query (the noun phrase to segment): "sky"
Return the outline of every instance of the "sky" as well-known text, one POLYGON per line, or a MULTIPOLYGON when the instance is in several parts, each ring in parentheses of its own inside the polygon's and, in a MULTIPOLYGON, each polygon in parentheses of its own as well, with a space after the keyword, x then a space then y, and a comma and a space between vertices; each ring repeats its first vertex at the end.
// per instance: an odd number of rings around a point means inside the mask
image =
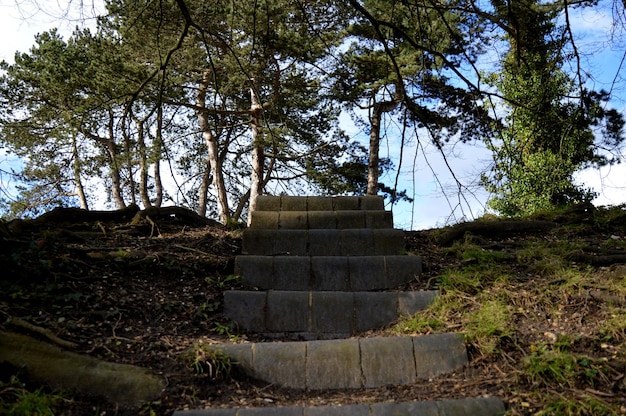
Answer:
MULTIPOLYGON (((427 137, 420 137, 405 146, 401 163, 398 154, 398 143, 392 138, 381 145, 381 157, 389 155, 396 166, 400 165, 400 173, 396 179, 396 171, 381 180, 391 186, 398 180, 398 189, 407 191, 407 195, 414 199, 414 203, 400 203, 393 207, 395 227, 405 229, 424 229, 442 226, 479 217, 486 212, 486 205, 489 195, 477 185, 481 172, 488 168, 491 156, 481 143, 460 144, 446 150, 445 157, 430 144, 427 137)), ((94 25, 92 0, 73 0, 69 8, 58 6, 68 1, 0 0, 0 60, 12 61, 15 51, 27 52, 34 43, 34 38, 37 33, 57 27, 62 34, 69 35, 76 26, 94 25), (34 4, 39 4, 44 9, 36 8, 34 4)), ((613 20, 610 8, 611 0, 601 0, 602 7, 583 13, 573 12, 570 17, 577 39, 579 49, 583 52, 583 66, 589 68, 595 87, 613 91, 614 97, 610 104, 626 115, 626 64, 623 60, 626 52, 626 34, 622 43, 611 42, 612 24, 613 20)), ((626 203, 626 163, 601 169, 591 169, 576 174, 576 180, 598 192, 599 197, 593 202, 597 205, 616 205, 626 203)), ((0 170, 7 170, 18 165, 17 161, 9 159, 0 148, 0 170)), ((366 137, 346 120, 345 130, 355 137, 366 137)), ((1 187, 6 190, 6 177, 0 176, 1 187)))

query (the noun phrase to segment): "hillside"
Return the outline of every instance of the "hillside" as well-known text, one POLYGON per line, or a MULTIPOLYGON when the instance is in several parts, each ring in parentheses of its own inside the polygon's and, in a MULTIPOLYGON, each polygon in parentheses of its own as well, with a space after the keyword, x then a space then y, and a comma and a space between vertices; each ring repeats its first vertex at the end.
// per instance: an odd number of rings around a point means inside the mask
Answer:
POLYGON ((170 414, 174 409, 210 407, 342 404, 373 401, 476 397, 486 393, 502 397, 512 415, 540 414, 569 415, 626 414, 626 212, 623 208, 597 209, 586 206, 524 220, 483 219, 442 229, 406 232, 406 251, 422 256, 425 273, 410 285, 412 290, 439 288, 442 296, 426 313, 406 318, 376 333, 412 334, 454 331, 465 332, 470 351, 470 364, 463 372, 413 385, 319 394, 288 390, 247 379, 218 358, 202 356, 202 343, 254 341, 254 337, 240 332, 221 316, 223 290, 237 286, 233 260, 240 250, 241 227, 227 228, 178 208, 144 211, 130 210, 114 213, 87 213, 75 210, 56 210, 33 221, 19 221, 3 224, 0 233, 2 279, 0 283, 0 330, 22 333, 99 359, 150 368, 168 382, 161 396, 139 408, 116 407, 97 397, 53 392, 31 382, 24 370, 1 364, 0 412, 29 400, 55 411, 50 414, 170 414))

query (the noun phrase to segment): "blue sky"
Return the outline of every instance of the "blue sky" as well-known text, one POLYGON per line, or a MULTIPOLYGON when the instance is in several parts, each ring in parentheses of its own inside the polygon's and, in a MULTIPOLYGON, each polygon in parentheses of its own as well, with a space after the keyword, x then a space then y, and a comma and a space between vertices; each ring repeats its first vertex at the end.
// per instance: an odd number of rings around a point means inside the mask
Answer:
MULTIPOLYGON (((399 179, 399 188, 407 190, 408 195, 415 198, 414 204, 401 203, 393 207, 395 224, 397 228, 412 229, 424 229, 475 218, 483 214, 488 195, 476 186, 481 172, 488 168, 490 157, 489 152, 480 144, 459 145, 446 150, 446 156, 455 176, 462 183, 460 189, 446 165, 443 158, 427 139, 420 137, 419 144, 414 142, 405 147, 399 179)), ((602 0, 599 7, 584 12, 572 11, 570 18, 577 37, 577 45, 582 54, 583 64, 591 73, 593 85, 597 88, 612 89, 614 95, 611 105, 624 113, 626 109, 626 62, 619 71, 626 49, 626 35, 621 43, 611 40, 612 27, 611 0, 602 0)), ((4 41, 0 45, 0 59, 11 61, 16 50, 26 52, 33 45, 35 34, 58 26, 61 33, 69 34, 77 25, 89 24, 93 12, 88 8, 80 12, 58 8, 58 2, 49 2, 46 9, 39 11, 29 6, 30 2, 19 2, 15 0, 0 0, 0 35, 4 41), (16 3, 25 4, 21 9, 16 8, 16 3)), ((594 202, 598 205, 613 205, 626 203, 626 162, 616 166, 582 172, 577 175, 578 182, 594 189, 601 196, 594 202)), ((389 155, 398 167, 398 143, 392 139, 381 146, 381 157, 389 155)), ((0 148, 0 169, 5 170, 18 166, 16 160, 9 160, 0 148)), ((395 173, 381 180, 387 184, 392 184, 396 181, 395 173)), ((364 135, 346 123, 346 130, 356 136, 364 135)), ((73 1, 72 6, 92 3, 73 1)), ((7 179, 0 176, 0 181, 7 179)))

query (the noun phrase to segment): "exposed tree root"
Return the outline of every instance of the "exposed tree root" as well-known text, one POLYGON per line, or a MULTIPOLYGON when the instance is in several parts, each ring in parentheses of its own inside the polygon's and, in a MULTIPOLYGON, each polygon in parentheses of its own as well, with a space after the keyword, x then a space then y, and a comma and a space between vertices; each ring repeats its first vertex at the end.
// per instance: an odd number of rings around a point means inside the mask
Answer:
POLYGON ((512 233, 534 233, 551 229, 557 226, 554 222, 542 220, 497 220, 495 221, 483 221, 464 223, 458 224, 446 229, 436 237, 436 243, 445 246, 450 246, 456 241, 461 240, 468 233, 485 237, 495 237, 503 234, 512 233))
POLYGON ((125 364, 120 364, 103 361, 86 355, 69 352, 27 336, 11 332, 0 331, 0 358, 17 368, 24 368, 28 379, 40 384, 63 390, 68 390, 89 396, 105 397, 109 402, 125 406, 139 407, 143 402, 157 399, 165 385, 164 380, 143 368, 125 364))
POLYGON ((20 318, 10 316, 4 313, 8 318, 6 322, 9 325, 26 330, 33 333, 40 335, 44 337, 53 343, 63 348, 71 349, 75 349, 78 347, 75 343, 61 339, 49 330, 45 328, 38 326, 32 324, 20 318))

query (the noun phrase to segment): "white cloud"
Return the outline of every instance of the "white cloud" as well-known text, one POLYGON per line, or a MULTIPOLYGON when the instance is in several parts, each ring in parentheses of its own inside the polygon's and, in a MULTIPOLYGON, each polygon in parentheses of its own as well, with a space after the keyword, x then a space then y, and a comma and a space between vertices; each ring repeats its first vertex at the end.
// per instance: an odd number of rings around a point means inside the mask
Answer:
POLYGON ((593 201, 595 206, 626 204, 626 164, 622 163, 617 165, 604 167, 599 169, 587 169, 581 172, 576 175, 576 181, 590 188, 594 191, 598 193, 598 197, 593 201))
POLYGON ((5 0, 0 5, 0 34, 2 41, 0 45, 0 60, 12 62, 16 51, 27 52, 33 46, 35 35, 56 27, 62 35, 69 35, 77 27, 95 27, 95 16, 104 9, 102 0, 74 0, 49 2, 22 0, 5 0))

